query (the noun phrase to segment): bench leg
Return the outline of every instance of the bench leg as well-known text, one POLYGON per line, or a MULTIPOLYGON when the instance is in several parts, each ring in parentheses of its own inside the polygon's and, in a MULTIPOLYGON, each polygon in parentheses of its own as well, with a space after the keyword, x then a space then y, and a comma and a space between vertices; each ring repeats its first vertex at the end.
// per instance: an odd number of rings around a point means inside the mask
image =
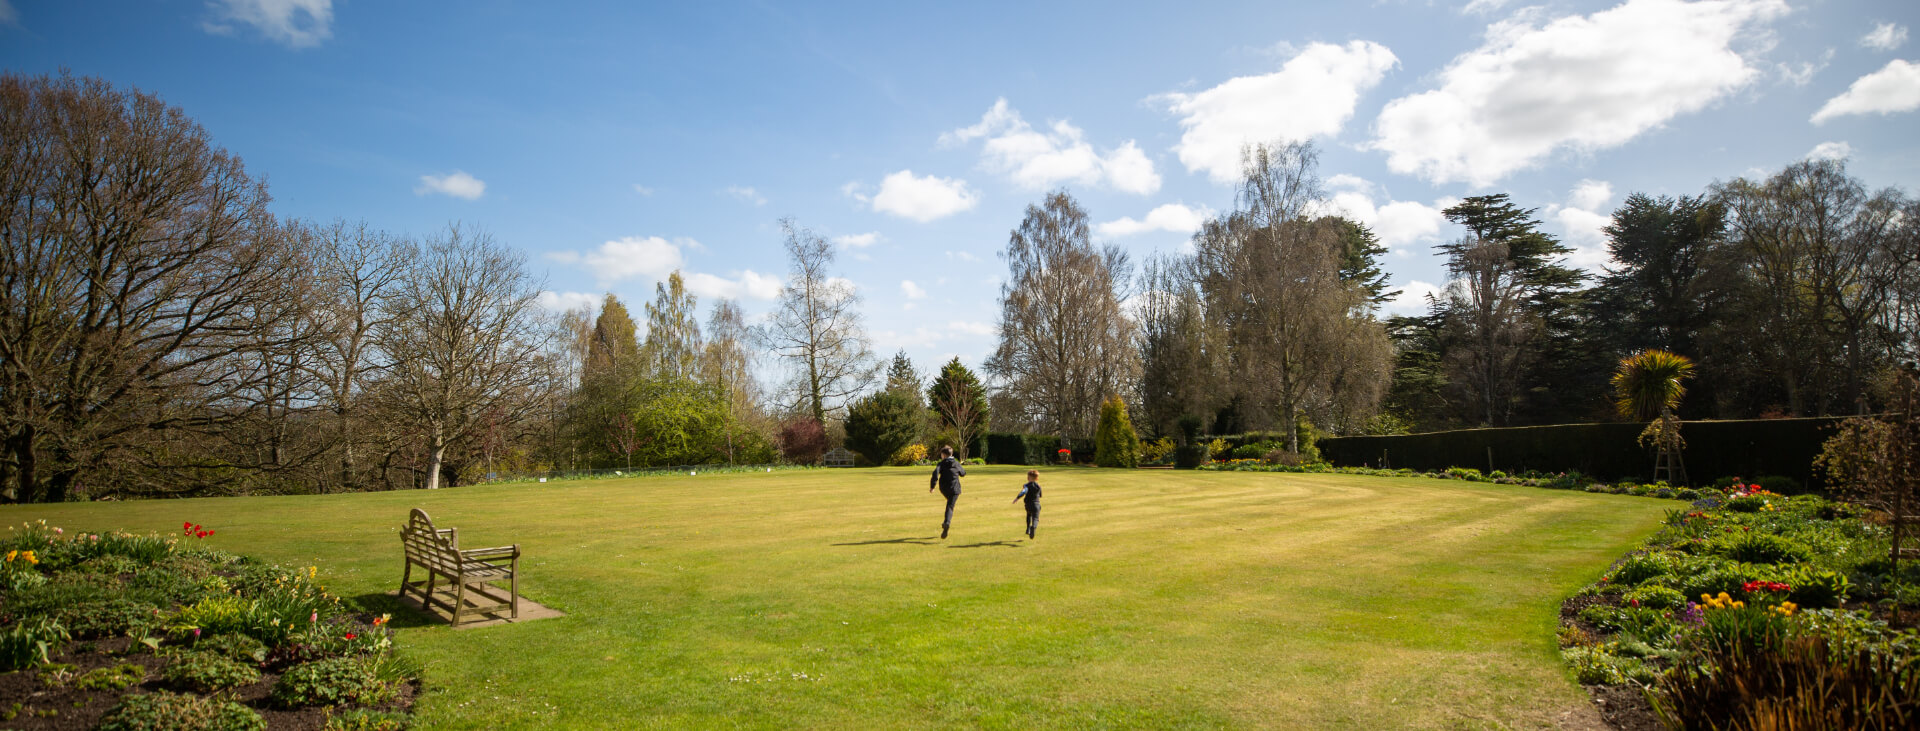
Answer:
POLYGON ((400 598, 404 599, 406 596, 409 582, 412 563, 411 561, 406 561, 403 570, 403 577, 399 593, 400 598))
POLYGON ((464 603, 464 594, 466 587, 466 581, 463 579, 455 579, 456 585, 452 618, 452 625, 457 627, 460 623, 460 618, 464 603))
POLYGON ((422 608, 430 611, 430 605, 437 583, 438 572, 430 569, 427 572, 429 576, 425 589, 421 597, 422 608))
POLYGON ((517 571, 509 575, 510 581, 510 592, 511 614, 512 618, 517 619, 519 615, 518 612, 518 606, 517 571))

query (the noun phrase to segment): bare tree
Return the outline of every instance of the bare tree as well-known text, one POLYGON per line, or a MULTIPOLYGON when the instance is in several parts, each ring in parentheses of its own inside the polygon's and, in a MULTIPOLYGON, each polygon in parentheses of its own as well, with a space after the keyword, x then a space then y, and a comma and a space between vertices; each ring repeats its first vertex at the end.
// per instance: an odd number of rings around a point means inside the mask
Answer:
POLYGON ((1041 430, 1068 438, 1085 438, 1093 435, 1102 402, 1112 395, 1125 393, 1136 380, 1135 323, 1122 307, 1123 287, 1130 275, 1129 259, 1117 246, 1096 250, 1090 240, 1087 213, 1063 190, 1048 195, 1041 205, 1030 205, 1020 226, 1013 230, 1003 255, 1011 272, 1001 291, 1000 342, 985 365, 1027 420, 1041 430))
POLYGON ((1214 366, 1216 360, 1215 331, 1208 328, 1198 290, 1192 281, 1190 260, 1167 258, 1149 261, 1143 269, 1141 288, 1141 366, 1140 391, 1142 420, 1156 436, 1173 434, 1180 417, 1206 415, 1219 405, 1220 380, 1214 366))
POLYGON ((825 239, 785 218, 782 223, 790 265, 789 279, 767 326, 760 334, 763 344, 777 356, 785 359, 794 373, 787 389, 793 408, 824 424, 827 415, 842 408, 848 399, 866 389, 881 368, 872 355, 858 307, 860 299, 851 282, 832 275, 833 249, 825 239))
POLYGON ((1223 333, 1231 367, 1233 391, 1243 402, 1269 409, 1286 428, 1288 450, 1299 451, 1297 424, 1309 409, 1337 401, 1364 405, 1377 403, 1386 383, 1388 350, 1384 328, 1371 318, 1369 293, 1362 283, 1341 277, 1348 248, 1337 220, 1310 218, 1309 213, 1324 197, 1314 173, 1318 155, 1311 145, 1296 143, 1283 146, 1250 146, 1243 154, 1243 177, 1236 210, 1206 225, 1195 237, 1194 276, 1205 299, 1209 322, 1223 333))
POLYGON ((393 297, 394 316, 377 331, 379 346, 393 359, 389 375, 397 409, 421 432, 427 444, 426 488, 438 488, 448 445, 469 436, 489 417, 515 423, 538 406, 550 384, 552 327, 543 321, 536 301, 541 287, 524 269, 524 256, 494 242, 488 235, 468 236, 457 224, 428 242, 412 277, 400 285, 393 297))
POLYGON ((299 276, 266 209, 266 187, 248 177, 239 160, 211 144, 205 130, 153 95, 115 90, 99 79, 0 76, 0 249, 0 421, 17 500, 63 501, 87 473, 130 451, 161 471, 185 467, 163 449, 137 453, 140 444, 192 425, 208 429, 258 402, 247 397, 262 376, 257 360, 244 355, 270 347, 292 309, 283 283, 299 276))
POLYGON ((388 323, 394 312, 389 301, 409 272, 418 250, 412 242, 372 229, 364 222, 350 223, 338 220, 310 230, 313 243, 311 259, 317 291, 309 314, 319 325, 319 357, 315 366, 325 400, 334 416, 339 457, 339 485, 349 490, 360 484, 360 448, 365 438, 359 432, 365 381, 380 377, 389 363, 376 346, 375 334, 388 323))
MULTIPOLYGON (((760 386, 753 373, 755 363, 754 354, 745 346, 753 336, 739 307, 733 300, 724 298, 716 302, 710 313, 707 330, 709 337, 700 360, 703 380, 717 385, 727 399, 730 421, 764 432, 771 431, 772 425, 762 418, 759 405, 761 394, 760 386)), ((727 431, 729 462, 734 460, 736 449, 734 428, 727 431)))

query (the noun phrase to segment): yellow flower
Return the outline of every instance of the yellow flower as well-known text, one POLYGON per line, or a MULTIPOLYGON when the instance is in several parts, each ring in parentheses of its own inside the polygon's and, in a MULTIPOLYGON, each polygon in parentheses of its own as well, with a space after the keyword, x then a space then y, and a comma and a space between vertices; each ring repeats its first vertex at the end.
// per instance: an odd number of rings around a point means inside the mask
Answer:
POLYGON ((17 550, 13 550, 8 552, 5 559, 7 562, 11 562, 15 559, 19 552, 17 550))

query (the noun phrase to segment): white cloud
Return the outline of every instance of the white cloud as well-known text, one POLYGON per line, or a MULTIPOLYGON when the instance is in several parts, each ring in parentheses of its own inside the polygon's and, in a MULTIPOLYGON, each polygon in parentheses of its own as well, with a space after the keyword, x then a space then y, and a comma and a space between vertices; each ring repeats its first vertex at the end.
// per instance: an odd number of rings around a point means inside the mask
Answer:
POLYGON ((991 171, 1005 175, 1017 185, 1036 191, 1067 181, 1090 185, 1103 184, 1123 192, 1148 195, 1158 191, 1162 181, 1150 160, 1131 139, 1102 155, 1084 140, 1084 131, 1063 120, 1051 122, 1047 131, 1036 130, 1001 98, 985 113, 977 124, 941 134, 940 143, 947 145, 963 144, 975 139, 984 139, 981 164, 991 171))
POLYGON ((909 170, 902 170, 888 175, 883 179, 878 193, 870 198, 860 192, 861 186, 852 182, 842 188, 843 192, 861 202, 869 204, 873 210, 915 220, 924 223, 972 209, 978 202, 978 196, 970 190, 964 180, 933 176, 917 177, 909 170))
POLYGON ((865 248, 881 241, 883 237, 877 232, 869 232, 867 233, 837 236, 832 239, 833 243, 847 249, 856 249, 865 248))
POLYGON ((688 290, 701 297, 712 298, 771 300, 779 296, 783 285, 781 279, 776 276, 760 274, 751 270, 736 271, 731 279, 707 273, 682 274, 688 290))
POLYGON ((927 298, 927 292, 917 284, 910 280, 902 280, 900 287, 904 296, 909 300, 915 300, 927 298))
POLYGON ((655 193, 654 189, 637 183, 631 186, 634 191, 639 195, 649 197, 655 193))
POLYGON ((1439 75, 1441 88, 1389 101, 1376 122, 1372 148, 1387 152, 1390 169, 1438 183, 1464 181, 1477 186, 1489 185, 1506 175, 1537 164, 1557 150, 1588 152, 1618 146, 1680 115, 1698 111, 1753 81, 1760 72, 1732 47, 1789 9, 1782 0, 1712 0, 1688 3, 1677 0, 1631 0, 1588 16, 1564 17, 1535 28, 1527 12, 1489 26, 1482 46, 1453 59, 1439 75))
POLYGON ((547 257, 556 261, 581 264, 596 276, 603 285, 617 281, 642 276, 657 280, 680 268, 683 262, 679 246, 660 237, 627 237, 605 242, 597 249, 583 254, 572 251, 550 252, 547 257))
POLYGON ((1130 217, 1123 217, 1115 221, 1096 224, 1095 231, 1103 237, 1123 237, 1151 231, 1164 231, 1183 234, 1189 234, 1200 229, 1206 220, 1215 214, 1212 210, 1204 206, 1193 208, 1180 203, 1171 203, 1156 207, 1146 214, 1144 220, 1138 221, 1130 217))
POLYGON ((1840 159, 1844 160, 1852 156, 1851 146, 1846 141, 1828 141, 1816 145, 1804 158, 1811 160, 1840 159))
MULTIPOLYGON (((234 31, 233 23, 243 24, 254 28, 267 38, 293 48, 315 47, 331 37, 332 0, 212 0, 208 4, 213 14, 211 19, 202 23, 202 28, 211 34, 228 35, 234 31)), ((1 15, 11 8, 0 8, 1 15)))
POLYGON ((1886 114, 1910 111, 1920 107, 1920 65, 1895 58, 1882 69, 1862 77, 1851 84, 1847 91, 1827 101, 1810 119, 1816 125, 1838 116, 1873 113, 1886 114))
POLYGON ((1446 222, 1442 210, 1451 203, 1437 200, 1433 206, 1414 201, 1395 201, 1370 182, 1352 175, 1340 174, 1327 180, 1329 187, 1334 189, 1330 202, 1331 208, 1368 227, 1383 245, 1397 253, 1407 254, 1413 244, 1437 238, 1446 222), (1375 203, 1376 197, 1387 199, 1385 203, 1375 203))
POLYGON ((966 262, 976 262, 981 260, 970 252, 962 251, 946 251, 945 254, 948 258, 966 262))
POLYGON ((986 336, 994 334, 995 330, 994 326, 988 323, 968 321, 951 321, 948 325, 948 329, 966 334, 980 336, 986 336))
POLYGON ((1178 115, 1185 132, 1174 150, 1189 171, 1205 170, 1215 182, 1231 182, 1241 175, 1240 154, 1244 145, 1277 141, 1300 141, 1337 134, 1352 115, 1361 93, 1377 85, 1398 60, 1384 45, 1366 41, 1353 41, 1344 45, 1313 43, 1285 63, 1279 71, 1259 76, 1236 77, 1199 93, 1169 93, 1159 97, 1178 115))
POLYGON ((1784 62, 1777 64, 1778 73, 1783 80, 1795 86, 1805 86, 1810 83, 1816 74, 1827 67, 1836 53, 1836 49, 1828 48, 1818 61, 1803 62, 1797 65, 1784 62))
POLYGON ((1908 28, 1892 22, 1884 22, 1876 25, 1874 29, 1860 39, 1860 45, 1869 48, 1882 51, 1891 51, 1904 44, 1908 37, 1908 28))
POLYGON ((1428 312, 1428 298, 1432 296, 1436 297, 1441 294, 1441 288, 1433 284, 1417 280, 1412 280, 1403 285, 1396 285, 1400 293, 1384 305, 1385 312, 1391 315, 1421 315, 1428 312))
POLYGON ((590 313, 596 311, 602 299, 600 295, 583 292, 565 292, 541 291, 538 295, 538 304, 543 308, 551 312, 558 313, 584 308, 590 313))
POLYGON ((417 195, 440 194, 471 200, 480 198, 485 193, 486 183, 462 171, 457 170, 444 176, 424 175, 420 177, 420 185, 413 190, 417 195))
POLYGON ((1472 0, 1460 9, 1462 14, 1476 14, 1496 12, 1509 3, 1511 0, 1472 0))
POLYGON ((1613 259, 1606 246, 1608 239, 1603 229, 1612 222, 1608 203, 1614 198, 1611 184, 1605 181, 1581 180, 1571 192, 1565 205, 1550 205, 1545 208, 1545 218, 1557 224, 1560 230, 1562 242, 1574 250, 1565 258, 1568 264, 1577 268, 1598 272, 1613 259))
POLYGON ((764 206, 768 200, 753 187, 729 186, 723 192, 741 200, 751 203, 756 206, 764 206))

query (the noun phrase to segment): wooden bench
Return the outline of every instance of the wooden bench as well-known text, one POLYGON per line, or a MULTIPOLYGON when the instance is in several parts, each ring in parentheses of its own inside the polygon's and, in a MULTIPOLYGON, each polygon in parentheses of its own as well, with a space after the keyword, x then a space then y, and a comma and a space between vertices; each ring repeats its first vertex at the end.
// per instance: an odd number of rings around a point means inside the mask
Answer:
POLYGON ((436 529, 428 515, 418 508, 412 510, 409 521, 400 529, 406 560, 400 592, 402 600, 411 592, 418 593, 423 609, 438 606, 451 612, 453 625, 459 626, 463 613, 476 612, 484 613, 510 608, 512 618, 519 618, 519 599, 517 587, 517 564, 520 553, 517 545, 465 550, 459 550, 456 528, 436 529), (451 597, 436 596, 436 585, 443 577, 448 584, 451 597), (493 582, 508 582, 508 595, 499 596, 493 582), (417 566, 423 570, 425 579, 412 580, 412 570, 417 566), (481 599, 499 603, 480 604, 481 599))

